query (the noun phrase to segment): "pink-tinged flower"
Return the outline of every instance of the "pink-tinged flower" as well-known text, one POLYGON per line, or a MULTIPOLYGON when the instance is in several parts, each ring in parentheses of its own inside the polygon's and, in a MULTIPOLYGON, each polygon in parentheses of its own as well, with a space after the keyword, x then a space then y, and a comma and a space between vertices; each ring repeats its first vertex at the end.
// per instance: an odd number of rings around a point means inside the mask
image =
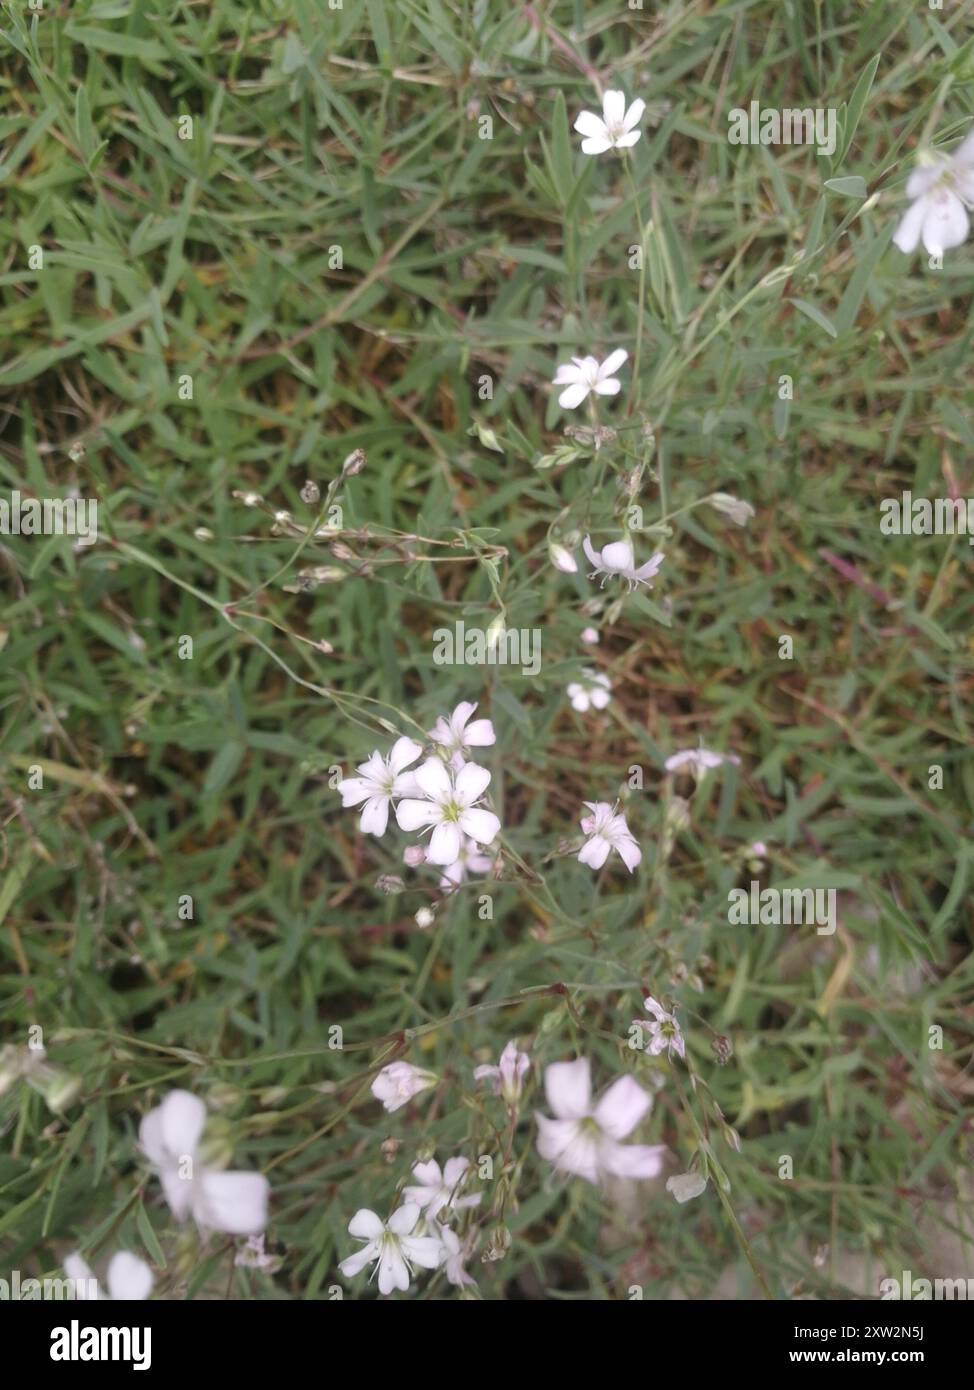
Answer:
POLYGON ((415 793, 414 773, 404 772, 422 753, 422 746, 410 738, 402 737, 396 741, 386 760, 375 750, 366 763, 358 766, 359 777, 343 779, 336 786, 341 794, 343 807, 350 807, 365 803, 360 820, 360 828, 363 833, 381 836, 387 828, 389 807, 393 799, 415 793))
POLYGON ((718 753, 701 747, 678 752, 666 760, 665 768, 668 773, 686 772, 698 781, 707 770, 713 769, 727 762, 740 765, 740 758, 735 755, 718 753))
POLYGON ((143 1260, 127 1251, 119 1251, 112 1258, 108 1265, 106 1273, 107 1295, 102 1293, 98 1281, 90 1267, 78 1252, 68 1255, 64 1262, 65 1274, 74 1282, 74 1297, 78 1300, 140 1301, 148 1299, 154 1282, 151 1270, 143 1260))
POLYGON ((609 90, 604 93, 602 116, 589 111, 581 111, 574 124, 574 129, 584 137, 581 146, 582 152, 589 155, 597 155, 611 150, 631 147, 639 140, 641 133, 637 127, 645 109, 645 102, 641 99, 634 100, 627 110, 625 95, 622 91, 609 90))
POLYGON ((448 1160, 442 1170, 435 1160, 417 1163, 412 1170, 417 1181, 415 1185, 407 1185, 403 1190, 403 1196, 407 1202, 412 1202, 422 1209, 429 1220, 448 1219, 454 1212, 479 1205, 483 1194, 475 1193, 461 1197, 459 1192, 467 1176, 471 1164, 467 1158, 458 1156, 448 1160), (441 1218, 441 1213, 446 1213, 445 1218, 441 1218))
POLYGON ((600 869, 605 863, 611 850, 615 849, 631 873, 642 859, 641 849, 629 829, 624 815, 615 811, 613 806, 608 803, 595 803, 583 802, 592 814, 581 817, 581 827, 587 838, 577 856, 579 861, 596 870, 600 869))
POLYGON ((266 1227, 269 1183, 260 1173, 228 1172, 206 1166, 198 1154, 207 1114, 204 1102, 183 1089, 169 1092, 160 1105, 146 1114, 142 1120, 139 1133, 140 1146, 160 1179, 165 1197, 178 1222, 191 1215, 201 1230, 212 1230, 237 1235, 256 1235, 266 1227))
POLYGON ((678 1203, 682 1204, 697 1197, 703 1193, 707 1185, 707 1179, 699 1173, 693 1172, 673 1176, 666 1181, 666 1188, 678 1203))
POLYGON ((409 832, 430 826, 434 826, 427 853, 428 863, 443 866, 451 865, 459 859, 464 834, 482 845, 489 845, 497 836, 501 828, 499 819, 494 813, 476 805, 487 789, 492 776, 487 770, 473 763, 464 764, 460 770, 451 772, 440 759, 432 758, 425 761, 416 772, 417 793, 425 799, 406 798, 398 803, 396 815, 400 828, 409 832))
POLYGON ((444 890, 451 890, 464 882, 469 874, 487 874, 493 869, 496 862, 495 856, 481 852, 480 847, 474 839, 468 838, 461 846, 459 856, 453 864, 446 866, 439 882, 439 887, 444 890))
POLYGON ((581 641, 586 644, 591 645, 595 645, 599 643, 600 637, 598 630, 593 627, 586 627, 581 634, 581 641))
POLYGON ((618 349, 601 363, 593 356, 571 359, 571 363, 558 365, 553 385, 565 387, 558 399, 560 406, 565 409, 575 409, 584 402, 591 393, 603 396, 614 396, 620 392, 622 383, 614 376, 629 357, 625 349, 618 349))
POLYGON ((675 1054, 685 1059, 685 1042, 679 1025, 674 1015, 666 1011, 656 1000, 649 996, 644 1001, 644 1007, 653 1016, 651 1020, 634 1020, 634 1024, 650 1036, 644 1050, 650 1055, 657 1056, 666 1050, 670 1059, 675 1054))
POLYGON ((450 1227, 431 1224, 442 1244, 445 1254, 444 1269, 449 1284, 460 1288, 474 1286, 476 1281, 468 1274, 464 1266, 473 1252, 476 1241, 476 1232, 471 1232, 462 1240, 450 1227))
POLYGON ((578 564, 570 551, 561 545, 553 543, 549 547, 549 557, 555 568, 564 573, 576 573, 578 569, 578 564))
POLYGON ((370 1088, 373 1095, 381 1101, 387 1112, 394 1112, 409 1102, 413 1097, 436 1084, 438 1079, 434 1073, 414 1066, 406 1061, 395 1061, 382 1068, 374 1079, 370 1088))
POLYGON ((610 701, 611 681, 606 674, 587 668, 582 673, 583 681, 570 683, 566 689, 572 706, 576 711, 585 712, 593 708, 599 710, 604 709, 610 701))
POLYGON ((465 760, 465 755, 471 748, 491 746, 497 741, 491 720, 487 719, 470 721, 477 708, 477 703, 460 702, 448 719, 440 715, 429 734, 434 743, 443 749, 455 770, 459 771, 465 760))
POLYGON ((665 1146, 626 1145, 621 1143, 635 1128, 651 1107, 652 1099, 629 1074, 625 1074, 612 1084, 597 1103, 592 1104, 589 1060, 583 1057, 573 1062, 556 1063, 546 1067, 545 1090, 554 1119, 538 1114, 536 1118, 539 1127, 538 1152, 558 1170, 579 1176, 594 1184, 610 1177, 641 1179, 655 1177, 662 1169, 665 1146))
POLYGON ((489 1079, 493 1086, 495 1093, 501 1095, 509 1106, 517 1105, 522 1097, 524 1081, 531 1064, 527 1054, 518 1050, 516 1040, 510 1040, 505 1046, 501 1054, 498 1065, 479 1065, 474 1072, 474 1080, 489 1079))
POLYGON ((907 196, 914 200, 902 219, 893 237, 894 244, 905 254, 912 254, 921 240, 929 255, 936 256, 963 243, 967 238, 970 226, 968 209, 974 206, 974 132, 971 132, 950 156, 936 154, 930 162, 912 172, 905 188, 907 196))
POLYGON ((348 1231, 354 1237, 365 1242, 362 1248, 342 1261, 338 1266, 345 1277, 353 1277, 369 1264, 374 1263, 378 1271, 378 1287, 381 1295, 387 1295, 395 1289, 408 1292, 414 1264, 430 1270, 437 1268, 445 1256, 441 1241, 429 1236, 417 1236, 412 1234, 420 1218, 420 1208, 414 1204, 407 1204, 397 1208, 385 1224, 371 1209, 359 1209, 348 1224, 348 1231))
POLYGON ((588 577, 593 580, 600 574, 604 576, 601 587, 605 584, 605 579, 618 577, 625 580, 630 590, 642 584, 650 586, 665 557, 663 552, 655 552, 649 561, 636 568, 633 547, 627 540, 613 542, 596 551, 588 535, 583 540, 583 551, 594 568, 588 577))
POLYGON ((405 864, 410 867, 418 867, 427 861, 426 847, 422 845, 415 845, 406 847, 403 853, 403 859, 405 864))

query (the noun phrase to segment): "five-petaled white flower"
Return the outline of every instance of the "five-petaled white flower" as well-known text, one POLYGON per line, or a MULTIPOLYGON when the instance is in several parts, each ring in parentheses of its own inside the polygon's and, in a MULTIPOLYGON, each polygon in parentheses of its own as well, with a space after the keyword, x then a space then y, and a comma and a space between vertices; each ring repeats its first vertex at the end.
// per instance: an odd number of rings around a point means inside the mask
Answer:
POLYGON ((548 1065, 545 1074, 545 1092, 555 1119, 536 1114, 539 1129, 538 1152, 558 1170, 577 1175, 594 1184, 607 1177, 648 1178, 657 1176, 662 1169, 665 1146, 626 1145, 619 1142, 628 1136, 650 1108, 652 1099, 630 1075, 624 1074, 610 1086, 598 1102, 592 1105, 590 1067, 588 1059, 582 1058, 575 1061, 548 1065))
POLYGON ((566 688, 572 706, 576 711, 585 712, 592 708, 600 710, 605 708, 610 701, 611 681, 606 674, 587 668, 583 671, 583 682, 571 682, 566 688))
POLYGON ((435 1270, 444 1259, 444 1245, 434 1237, 411 1235, 420 1218, 420 1207, 407 1203, 393 1212, 386 1224, 370 1209, 359 1209, 348 1224, 348 1231, 355 1238, 366 1242, 361 1249, 340 1262, 339 1268, 346 1277, 357 1275, 367 1264, 376 1263, 378 1272, 378 1287, 381 1294, 387 1295, 395 1289, 408 1291, 413 1265, 435 1270))
POLYGON ((169 1092, 160 1105, 146 1114, 141 1122, 139 1134, 140 1146, 160 1179, 166 1199, 176 1219, 182 1221, 191 1214, 200 1229, 219 1231, 237 1235, 254 1235, 263 1230, 267 1222, 268 1180, 259 1173, 222 1171, 205 1165, 198 1154, 206 1119, 206 1105, 189 1092, 177 1089, 169 1092))
POLYGON ((596 870, 603 866, 611 850, 615 848, 631 874, 641 861, 642 851, 628 827, 624 814, 618 813, 610 803, 597 803, 583 802, 592 814, 581 817, 581 827, 587 838, 577 856, 579 861, 596 870))
POLYGON ((127 1251, 119 1251, 112 1258, 108 1265, 106 1273, 107 1295, 101 1292, 99 1282, 88 1264, 77 1251, 65 1257, 64 1266, 67 1275, 74 1283, 74 1295, 77 1300, 87 1300, 142 1301, 148 1298, 153 1285, 153 1275, 148 1265, 138 1257, 127 1251))
POLYGON ((571 363, 559 365, 552 384, 565 387, 558 399, 560 406, 566 409, 575 409, 593 392, 598 395, 615 396, 621 389, 621 383, 615 375, 629 356, 625 349, 618 349, 601 363, 593 356, 572 359, 571 363))
POLYGON ((404 771, 422 754, 422 746, 412 739, 402 737, 397 740, 387 758, 375 750, 366 763, 358 766, 359 777, 342 779, 336 786, 341 794, 343 807, 350 807, 365 803, 360 820, 361 832, 381 836, 387 828, 389 807, 392 799, 415 793, 416 789, 413 773, 404 771))
POLYGON ((475 840, 467 838, 461 846, 457 860, 445 867, 438 886, 444 890, 451 890, 464 882, 469 873, 480 874, 488 874, 494 867, 497 857, 488 853, 483 853, 475 840))
POLYGON ((665 1050, 671 1059, 675 1053, 685 1059, 685 1041, 679 1024, 674 1015, 666 1011, 651 995, 644 999, 644 1007, 653 1016, 651 1020, 634 1020, 634 1024, 649 1034, 649 1040, 644 1049, 651 1056, 659 1055, 665 1050))
POLYGON ((438 1079, 435 1073, 416 1067, 406 1061, 397 1061, 384 1066, 373 1080, 370 1088, 373 1095, 381 1101, 387 1112, 394 1112, 403 1106, 416 1095, 436 1084, 438 1079))
POLYGON ((916 169, 910 175, 906 188, 906 195, 914 200, 901 220, 893 238, 895 245, 906 254, 913 253, 921 239, 928 254, 936 256, 963 243, 968 235, 970 224, 968 209, 974 206, 974 132, 972 131, 951 155, 936 154, 931 162, 916 169))
POLYGON ((493 745, 497 741, 492 723, 488 718, 469 722, 477 707, 477 703, 461 702, 449 717, 440 716, 429 734, 430 738, 445 751, 453 767, 458 771, 463 765, 466 752, 473 748, 493 745))
POLYGON ((461 1197, 459 1193, 471 1164, 467 1158, 458 1156, 447 1160, 443 1170, 434 1159, 415 1164, 412 1171, 417 1184, 404 1186, 403 1198, 424 1210, 428 1219, 448 1219, 453 1212, 479 1205, 483 1195, 476 1193, 461 1197))
POLYGON ((715 768, 727 762, 739 765, 740 759, 736 755, 718 753, 701 747, 695 749, 683 750, 669 757, 665 763, 666 772, 685 772, 699 781, 705 771, 715 768))
POLYGON ((601 574, 605 576, 602 581, 603 588, 606 578, 619 577, 625 579, 630 590, 643 583, 650 585, 665 557, 663 552, 655 552, 647 562, 636 568, 633 548, 629 541, 623 540, 608 544, 598 551, 593 547, 590 536, 585 536, 582 549, 594 567, 588 578, 594 578, 601 574))
POLYGON ((584 137, 580 148, 586 154, 593 155, 603 153, 611 149, 632 147, 639 139, 641 133, 637 127, 645 109, 645 102, 641 99, 634 100, 627 110, 625 95, 622 91, 609 90, 604 93, 602 116, 589 111, 582 111, 574 123, 574 129, 584 137))
POLYGON ((430 826, 434 826, 427 853, 428 863, 445 866, 454 864, 460 856, 464 834, 482 845, 489 845, 500 832, 500 820, 495 814, 474 804, 483 796, 491 779, 491 772, 471 762, 451 773, 440 759, 432 758, 425 761, 415 773, 418 794, 425 799, 408 798, 401 800, 395 810, 399 827, 408 832, 430 826))
POLYGON ((529 1055, 518 1050, 516 1040, 510 1040, 504 1047, 497 1066, 486 1064, 477 1066, 474 1072, 474 1080, 489 1079, 494 1087, 495 1094, 500 1094, 510 1107, 515 1105, 520 1101, 523 1090, 524 1079, 531 1065, 529 1055))

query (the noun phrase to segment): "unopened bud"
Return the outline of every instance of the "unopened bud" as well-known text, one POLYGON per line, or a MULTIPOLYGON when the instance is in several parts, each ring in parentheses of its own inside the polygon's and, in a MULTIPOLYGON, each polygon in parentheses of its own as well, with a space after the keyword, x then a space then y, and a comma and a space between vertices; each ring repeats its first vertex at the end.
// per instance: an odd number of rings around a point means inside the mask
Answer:
POLYGON ((364 449, 358 448, 346 457, 343 463, 342 470, 342 478, 352 477, 359 473, 365 468, 367 461, 367 457, 364 449))

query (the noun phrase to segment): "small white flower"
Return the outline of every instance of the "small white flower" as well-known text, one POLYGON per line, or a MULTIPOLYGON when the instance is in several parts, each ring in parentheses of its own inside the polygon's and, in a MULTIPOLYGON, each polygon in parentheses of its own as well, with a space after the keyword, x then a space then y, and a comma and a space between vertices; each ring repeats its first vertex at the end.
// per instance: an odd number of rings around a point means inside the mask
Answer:
POLYGON ((283 1262, 280 1256, 273 1255, 265 1251, 265 1234, 248 1237, 244 1245, 237 1250, 234 1259, 235 1267, 256 1269, 271 1273, 277 1272, 281 1267, 283 1262))
POLYGON ((586 712, 592 708, 599 710, 604 709, 610 701, 611 682, 608 676, 587 667, 583 672, 583 681, 570 683, 566 690, 573 708, 580 712, 586 712))
POLYGON ((581 827, 587 838, 577 856, 579 861, 596 870, 603 866, 611 850, 615 848, 631 874, 640 862, 642 857, 641 850, 629 829, 624 815, 616 813, 614 807, 608 803, 595 803, 583 802, 592 814, 581 818, 581 827))
POLYGON ((403 853, 403 859, 405 864, 410 867, 417 867, 426 862, 426 847, 422 845, 415 845, 406 847, 403 853))
POLYGON ((440 716, 429 734, 432 741, 443 749, 455 770, 459 770, 463 765, 466 753, 473 748, 493 745, 497 740, 491 720, 482 719, 469 722, 477 707, 477 703, 461 702, 448 718, 440 716))
POLYGON ((407 1204, 397 1208, 385 1224, 371 1209, 359 1209, 348 1224, 348 1231, 355 1238, 366 1242, 360 1250, 340 1262, 339 1268, 346 1277, 353 1277, 370 1263, 375 1263, 378 1271, 378 1289, 383 1296, 395 1290, 408 1291, 414 1265, 433 1270, 442 1263, 445 1253, 443 1244, 433 1237, 411 1235, 420 1217, 420 1208, 414 1204, 407 1204))
POLYGON ((970 224, 968 209, 974 206, 974 132, 971 132, 951 155, 936 154, 931 162, 914 170, 907 181, 906 194, 913 202, 901 220, 893 238, 894 244, 903 252, 910 255, 921 241, 929 255, 936 256, 963 243, 968 235, 970 224))
POLYGON ((581 641, 588 645, 595 645, 599 643, 600 637, 598 630, 593 627, 586 627, 581 634, 581 641))
POLYGON ((213 1230, 238 1235, 256 1235, 266 1227, 269 1183, 260 1173, 228 1172, 206 1166, 198 1154, 206 1119, 206 1107, 202 1101, 184 1090, 170 1091, 161 1104, 143 1117, 139 1133, 139 1144, 160 1179, 165 1197, 177 1221, 183 1221, 191 1214, 200 1230, 213 1230))
POLYGON ((571 363, 558 365, 553 384, 567 388, 559 395, 559 405, 565 409, 576 409, 593 392, 598 395, 613 396, 620 392, 621 384, 615 374, 629 357, 625 349, 617 349, 600 364, 594 356, 572 359, 571 363))
POLYGON ((583 551, 594 567, 588 578, 594 578, 603 573, 602 588, 606 578, 619 577, 625 580, 630 590, 643 583, 650 585, 665 557, 663 552, 655 552, 650 559, 636 569, 633 547, 627 540, 613 542, 596 551, 587 535, 583 542, 583 551))
POLYGON ((703 1193, 707 1185, 707 1179, 700 1174, 691 1172, 674 1176, 668 1179, 666 1183, 666 1188, 678 1202, 682 1204, 697 1197, 703 1193))
POLYGON ((143 1301, 148 1299, 154 1282, 152 1273, 148 1265, 138 1257, 127 1251, 119 1251, 112 1258, 108 1265, 106 1273, 107 1295, 102 1294, 98 1281, 90 1267, 78 1252, 68 1255, 64 1262, 65 1273, 74 1283, 75 1300, 107 1299, 111 1301, 143 1301))
POLYGON ((469 874, 487 874, 493 869, 496 861, 495 856, 482 852, 477 842, 468 837, 462 845, 457 860, 452 864, 445 867, 438 886, 445 890, 451 890, 464 882, 469 874))
POLYGON ((426 930, 433 926, 435 919, 435 913, 428 906, 423 906, 418 909, 414 916, 417 927, 421 930, 426 930))
POLYGON ((373 1081, 370 1088, 373 1095, 381 1101, 387 1112, 394 1112, 406 1104, 416 1095, 436 1084, 438 1078, 434 1073, 416 1067, 406 1061, 396 1061, 382 1068, 373 1081))
POLYGON ((555 568, 564 573, 575 573, 579 570, 577 563, 571 552, 563 546, 552 543, 549 547, 549 557, 555 568))
POLYGON ((482 845, 489 845, 497 836, 501 828, 499 818, 492 812, 476 806, 490 782, 492 774, 478 765, 469 762, 451 773, 440 759, 430 758, 415 773, 418 797, 401 800, 395 810, 399 827, 408 833, 429 826, 434 826, 427 852, 428 863, 444 866, 451 865, 459 860, 464 834, 482 845))
POLYGON ((706 499, 713 508, 739 526, 745 526, 755 515, 755 509, 751 504, 730 494, 717 492, 711 495, 706 499))
POLYGON ((662 1169, 665 1146, 624 1145, 620 1141, 628 1136, 651 1107, 652 1099, 629 1074, 625 1074, 613 1083, 593 1107, 591 1096, 590 1066, 587 1059, 581 1058, 573 1062, 551 1064, 545 1071, 545 1092, 555 1119, 536 1114, 539 1129, 538 1152, 558 1170, 580 1176, 594 1184, 609 1176, 638 1179, 656 1177, 662 1169))
POLYGON ((649 1055, 656 1056, 666 1051, 671 1059, 675 1053, 685 1060, 685 1041, 678 1023, 674 1015, 666 1011, 656 1000, 650 996, 644 999, 644 1007, 653 1017, 651 1021, 640 1019, 633 1023, 650 1035, 645 1050, 649 1055))
POLYGON ((632 146, 639 140, 641 132, 637 128, 645 109, 645 101, 637 99, 626 109, 625 93, 617 90, 609 90, 604 93, 602 115, 587 111, 581 112, 574 124, 574 129, 584 137, 581 146, 583 153, 591 155, 600 154, 614 148, 618 149, 632 146))
POLYGON ((425 1212, 428 1220, 447 1219, 454 1212, 479 1205, 483 1195, 476 1193, 461 1197, 459 1192, 466 1178, 470 1165, 469 1159, 461 1156, 448 1159, 442 1170, 435 1159, 415 1164, 412 1171, 417 1184, 404 1186, 403 1196, 406 1201, 414 1203, 425 1212))
POLYGON ((342 797, 342 807, 350 807, 365 803, 360 820, 361 832, 379 836, 383 835, 387 827, 389 809, 392 799, 415 793, 414 773, 404 772, 422 753, 422 746, 410 738, 402 737, 397 740, 387 758, 383 758, 378 751, 374 751, 367 762, 357 767, 360 777, 343 779, 336 786, 342 797))
POLYGON ((476 1232, 471 1232, 463 1241, 453 1230, 446 1226, 441 1226, 431 1223, 444 1248, 445 1255, 444 1268, 448 1282, 455 1287, 466 1287, 475 1285, 475 1280, 469 1275, 464 1267, 465 1263, 470 1257, 476 1243, 476 1232))
POLYGON ((713 769, 727 762, 739 765, 740 759, 736 755, 718 753, 701 747, 695 749, 683 750, 666 759, 665 768, 667 772, 674 773, 683 771, 694 777, 698 782, 706 770, 713 769))
POLYGON ((475 1080, 489 1079, 493 1086, 495 1093, 501 1095, 510 1107, 519 1103, 523 1092, 524 1079, 531 1065, 529 1055, 518 1050, 516 1040, 509 1040, 501 1054, 498 1065, 479 1065, 474 1072, 475 1080))

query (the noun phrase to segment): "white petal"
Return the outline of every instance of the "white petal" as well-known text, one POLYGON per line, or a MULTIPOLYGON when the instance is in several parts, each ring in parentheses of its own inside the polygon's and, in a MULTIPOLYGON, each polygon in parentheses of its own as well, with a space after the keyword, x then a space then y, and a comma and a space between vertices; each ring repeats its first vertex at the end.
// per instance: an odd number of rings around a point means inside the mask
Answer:
POLYGON ((615 143, 615 148, 627 148, 635 145, 641 137, 641 130, 633 130, 616 138, 615 143))
POLYGON ((621 391, 621 382, 617 379, 602 379, 597 382, 593 388, 598 395, 605 396, 613 396, 617 394, 621 391))
POLYGON ((347 1277, 353 1277, 378 1257, 379 1248, 377 1242, 370 1242, 360 1250, 355 1252, 341 1261, 338 1266, 339 1270, 347 1277))
POLYGON ((921 232, 927 211, 926 201, 921 198, 911 205, 901 220, 893 237, 894 244, 905 254, 912 254, 918 246, 921 232))
POLYGON ((603 119, 595 113, 588 111, 584 111, 579 114, 574 123, 574 130, 583 135, 597 138, 606 136, 606 128, 603 119))
POLYGON ((612 126, 617 126, 623 123, 626 109, 624 92, 616 90, 609 90, 604 93, 603 100, 603 117, 606 124, 612 126))
POLYGON ((459 856, 461 845, 460 828, 456 822, 442 822, 435 827, 428 846, 427 861, 434 865, 445 866, 454 864, 459 856))
POLYGON ((459 825, 462 830, 479 844, 486 845, 491 844, 500 832, 501 827, 499 818, 492 812, 482 808, 467 808, 460 814, 459 825))
POLYGON ((922 237, 925 248, 930 255, 939 255, 945 250, 958 246, 965 241, 969 230, 969 217, 960 199, 948 190, 942 190, 928 209, 923 225, 922 237))
POLYGON ((602 363, 599 372, 600 377, 607 378, 614 376, 617 371, 621 368, 628 358, 628 352, 624 349, 617 349, 602 363))
POLYGON ((587 558, 594 568, 598 569, 601 565, 601 558, 600 554, 596 552, 591 542, 590 536, 586 535, 583 541, 583 550, 587 558))
POLYGON ((642 99, 637 99, 632 102, 627 111, 623 122, 624 128, 628 131, 632 131, 641 119, 646 105, 642 99))
POLYGON ((589 1113, 591 1090, 589 1060, 583 1057, 572 1062, 554 1063, 547 1067, 545 1073, 545 1090, 550 1108, 558 1119, 580 1119, 589 1113))
POLYGON ((614 841, 614 846, 630 873, 634 871, 641 861, 642 855, 641 849, 634 839, 623 837, 614 841))
POLYGON ((471 805, 482 796, 491 780, 491 773, 486 769, 473 763, 467 763, 457 777, 455 785, 457 801, 466 806, 471 805))
POLYGON ((435 802, 441 803, 451 795, 452 788, 450 778, 444 763, 439 758, 429 758, 415 772, 416 780, 424 794, 435 802))
POLYGON ((559 396, 558 401, 560 406, 565 409, 575 409, 587 398, 590 388, 586 383, 580 382, 569 386, 559 396))
POLYGON ((341 794, 343 807, 347 808, 355 806, 372 796, 375 790, 375 785, 372 781, 361 778, 341 779, 336 788, 341 794))
POLYGON ((422 1237, 404 1236, 401 1241, 402 1249, 406 1258, 412 1263, 428 1269, 436 1269, 443 1260, 445 1252, 441 1241, 432 1237, 422 1237))
POLYGON ((582 379, 583 373, 581 369, 576 363, 559 365, 552 383, 555 385, 563 385, 577 383, 582 379))
POLYGON ((496 742, 496 738, 492 723, 489 719, 480 719, 472 722, 465 730, 464 741, 468 747, 479 747, 492 745, 496 742))
POLYGON ((671 1177, 667 1180, 666 1189, 672 1194, 676 1201, 682 1204, 697 1197, 705 1191, 708 1180, 699 1173, 686 1173, 671 1177))
POLYGON ((422 752, 422 745, 407 737, 401 737, 396 741, 389 755, 389 766, 394 773, 398 773, 417 759, 422 752))
POLYGON ((603 1144, 600 1155, 603 1169, 610 1174, 623 1178, 646 1179, 658 1176, 662 1170, 666 1151, 665 1146, 624 1145, 613 1142, 603 1144))
POLYGON ((387 1296, 394 1288, 406 1292, 409 1287, 409 1272, 401 1253, 398 1242, 384 1244, 379 1264, 378 1285, 380 1293, 387 1296))
POLYGON ((116 1301, 142 1301, 148 1298, 153 1285, 153 1276, 148 1264, 128 1251, 118 1251, 107 1266, 107 1282, 110 1298, 116 1301))
POLYGON ((360 818, 359 827, 363 833, 381 836, 385 833, 388 822, 388 813, 390 801, 388 795, 374 797, 367 801, 360 818))
POLYGON ((437 1187, 443 1184, 443 1174, 439 1164, 434 1160, 416 1163, 413 1168, 413 1174, 419 1184, 429 1187, 437 1187))
POLYGON ((634 557, 632 547, 629 542, 623 540, 606 545, 602 551, 602 563, 605 568, 614 572, 624 572, 632 569, 634 557))
POLYGON ((538 1113, 536 1117, 539 1131, 537 1146, 539 1154, 561 1170, 583 1177, 594 1184, 598 1182, 598 1146, 594 1136, 580 1132, 577 1122, 573 1120, 552 1120, 538 1113))
POLYGON ((385 1229, 384 1224, 375 1212, 364 1208, 358 1210, 349 1222, 348 1227, 349 1234, 358 1239, 373 1240, 381 1238, 385 1229))
POLYGON ((577 857, 578 861, 595 870, 600 869, 605 863, 611 847, 608 841, 599 834, 586 841, 581 848, 577 857))
POLYGON ((630 1074, 624 1074, 611 1085, 596 1105, 594 1113, 600 1128, 614 1140, 623 1139, 634 1129, 650 1107, 651 1098, 630 1074))
POLYGON ((101 1294, 91 1268, 79 1253, 75 1252, 65 1257, 64 1262, 65 1273, 75 1284, 75 1299, 88 1301, 89 1290, 92 1280, 95 1284, 94 1297, 98 1298, 101 1294))
POLYGON ((420 1215, 420 1209, 416 1204, 406 1203, 393 1212, 388 1221, 388 1229, 398 1236, 408 1235, 415 1228, 420 1215))
POLYGON ((203 1101, 185 1090, 174 1090, 167 1095, 159 1108, 161 1119, 163 1140, 166 1148, 171 1155, 178 1156, 195 1153, 206 1121, 206 1108, 203 1101))
POLYGON ((256 1235, 266 1227, 269 1184, 266 1178, 259 1173, 210 1171, 203 1174, 195 1185, 193 1211, 198 1224, 204 1228, 239 1235, 256 1235))
POLYGON ((582 142, 581 149, 584 154, 591 155, 595 155, 603 153, 612 148, 612 143, 608 138, 602 135, 585 138, 582 142))
POLYGON ((429 801, 406 798, 399 802, 395 812, 398 825, 404 831, 411 832, 433 823, 438 819, 439 809, 429 801))

